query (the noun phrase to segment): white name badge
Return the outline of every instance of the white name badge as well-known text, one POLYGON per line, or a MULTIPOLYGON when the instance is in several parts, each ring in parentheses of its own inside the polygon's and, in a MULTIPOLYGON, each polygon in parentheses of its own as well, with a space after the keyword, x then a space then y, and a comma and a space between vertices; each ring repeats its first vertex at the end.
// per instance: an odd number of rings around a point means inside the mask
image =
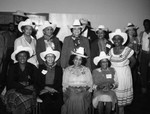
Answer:
POLYGON ((106 74, 106 78, 108 79, 112 78, 112 75, 110 74, 106 74))
POLYGON ((106 47, 110 48, 111 46, 112 45, 106 44, 106 47))
POLYGON ((48 72, 46 70, 42 70, 42 74, 44 74, 44 75, 48 72))

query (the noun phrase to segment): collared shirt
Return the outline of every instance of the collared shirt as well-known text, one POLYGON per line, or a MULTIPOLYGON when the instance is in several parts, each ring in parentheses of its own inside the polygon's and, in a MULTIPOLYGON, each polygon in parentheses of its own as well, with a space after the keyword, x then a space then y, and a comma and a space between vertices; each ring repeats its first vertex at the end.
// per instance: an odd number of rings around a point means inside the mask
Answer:
POLYGON ((142 38, 142 50, 146 51, 150 51, 149 44, 150 46, 149 41, 148 37, 150 37, 150 33, 146 34, 148 33, 144 32, 142 38))
MULTIPOLYGON (((33 51, 33 55, 28 59, 28 63, 29 62, 35 65, 36 66, 38 66, 38 61, 37 60, 35 48, 36 48, 36 40, 31 36, 32 41, 30 42, 32 43, 28 43, 25 38, 23 34, 22 36, 16 39, 14 45, 14 50, 16 50, 18 46, 22 45, 22 46, 31 48, 33 51)), ((16 61, 13 62, 16 63, 16 61)))

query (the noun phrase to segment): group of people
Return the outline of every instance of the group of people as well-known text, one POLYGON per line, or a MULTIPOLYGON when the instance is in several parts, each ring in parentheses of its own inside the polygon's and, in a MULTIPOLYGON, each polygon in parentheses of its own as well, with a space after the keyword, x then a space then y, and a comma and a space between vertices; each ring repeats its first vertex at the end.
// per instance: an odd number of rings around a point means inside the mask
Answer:
MULTIPOLYGON (((142 94, 147 92, 147 83, 148 69, 150 65, 150 20, 146 19, 143 24, 145 28, 144 32, 141 33, 139 39, 137 32, 138 28, 132 23, 129 22, 124 32, 117 28, 114 32, 110 32, 104 25, 99 25, 95 31, 92 31, 87 20, 85 19, 76 19, 73 24, 69 28, 73 34, 66 37, 65 36, 62 47, 59 39, 53 34, 56 28, 56 25, 48 21, 44 21, 42 26, 39 27, 37 34, 42 34, 39 39, 33 38, 32 33, 34 26, 30 19, 26 19, 25 21, 21 21, 18 25, 18 29, 22 34, 20 37, 14 40, 13 52, 9 54, 14 63, 8 65, 5 75, 6 79, 6 83, 5 83, 7 91, 3 97, 3 100, 6 105, 7 110, 15 114, 24 114, 31 113, 36 104, 37 97, 41 99, 42 101, 40 110, 42 114, 46 114, 50 113, 55 114, 89 114, 91 106, 97 109, 99 114, 103 113, 108 114, 115 110, 118 110, 119 114, 124 114, 124 107, 132 103, 133 97, 133 83, 137 76, 137 70, 141 75, 142 94)), ((4 80, 0 84, 1 86, 4 80)))

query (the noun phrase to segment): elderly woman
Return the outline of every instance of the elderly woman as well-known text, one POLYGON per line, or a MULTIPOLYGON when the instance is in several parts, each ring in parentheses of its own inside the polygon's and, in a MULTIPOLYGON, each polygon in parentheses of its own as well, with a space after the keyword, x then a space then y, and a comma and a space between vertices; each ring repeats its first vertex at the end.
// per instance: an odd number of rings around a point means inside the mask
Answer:
POLYGON ((99 25, 95 32, 97 36, 97 38, 93 43, 92 41, 91 48, 91 68, 92 70, 96 68, 97 67, 93 62, 94 57, 98 56, 101 51, 105 51, 106 54, 107 52, 107 55, 112 46, 112 44, 109 40, 108 42, 107 36, 106 38, 108 32, 107 27, 106 29, 104 25, 99 25))
POLYGON ((63 78, 63 84, 64 104, 62 107, 62 114, 88 114, 88 110, 91 102, 91 96, 90 91, 91 93, 93 83, 92 78, 91 72, 89 68, 84 66, 86 61, 87 57, 84 53, 84 49, 83 47, 79 47, 77 50, 73 51, 72 50, 72 54, 70 57, 70 62, 69 62, 71 66, 67 67, 64 71, 63 78))
POLYGON ((41 112, 44 114, 50 114, 48 113, 56 114, 60 114, 61 110, 62 102, 63 104, 62 93, 62 76, 63 72, 61 67, 56 64, 56 62, 59 58, 60 56, 60 52, 52 49, 53 48, 49 47, 46 50, 46 51, 40 53, 40 56, 43 61, 44 61, 44 64, 40 65, 39 66, 39 74, 38 72, 40 78, 40 82, 41 82, 39 86, 40 91, 39 96, 42 100, 43 101, 41 105, 41 112))
POLYGON ((26 47, 18 46, 16 50, 12 53, 11 58, 15 61, 17 61, 18 62, 9 67, 7 81, 7 90, 8 90, 5 96, 5 101, 7 109, 14 114, 26 114, 31 112, 32 107, 35 103, 34 97, 35 97, 34 91, 35 89, 35 84, 37 69, 33 64, 27 62, 28 59, 32 56, 33 52, 31 49, 32 48, 26 47))
MULTIPOLYGON (((33 53, 32 57, 29 58, 28 61, 29 62, 33 64, 37 67, 38 67, 38 63, 35 50, 36 46, 36 42, 35 38, 30 34, 32 34, 33 26, 34 28, 32 21, 30 19, 26 19, 28 20, 22 21, 20 22, 18 26, 19 31, 23 33, 23 35, 15 40, 14 44, 14 48, 15 50, 18 46, 22 45, 24 47, 28 47, 32 49, 33 53)), ((14 62, 16 62, 15 60, 14 62)))
POLYGON ((126 43, 127 39, 127 34, 123 32, 122 33, 120 29, 116 29, 116 31, 112 33, 109 34, 110 40, 115 46, 111 49, 109 55, 110 53, 111 58, 110 59, 112 66, 116 71, 116 74, 118 78, 118 87, 115 91, 117 96, 119 109, 119 114, 124 114, 124 106, 125 106, 132 103, 133 97, 133 93, 132 76, 130 67, 132 68, 135 63, 135 59, 133 55, 134 51, 130 48, 123 45, 126 43))
MULTIPOLYGON (((82 36, 81 35, 82 27, 80 21, 77 19, 75 19, 73 24, 70 28, 70 29, 72 33, 72 35, 65 37, 62 49, 61 56, 61 65, 63 69, 64 67, 64 69, 69 66, 69 58, 71 54, 71 50, 72 51, 77 48, 80 47, 84 47, 86 54, 90 57, 90 51, 89 42, 87 38, 82 36)), ((90 63, 90 59, 89 57, 87 60, 86 66, 90 68, 91 67, 90 63)))
POLYGON ((105 114, 110 114, 113 109, 114 111, 115 105, 117 102, 117 98, 115 93, 114 90, 118 85, 118 79, 115 72, 114 68, 110 67, 110 56, 106 55, 107 54, 103 51, 101 51, 99 56, 97 56, 92 60, 95 62, 93 63, 99 67, 94 70, 93 69, 92 75, 93 73, 93 80, 95 91, 94 90, 93 102, 93 106, 98 109, 99 114, 103 114, 104 110, 105 112, 105 114), (104 109, 105 106, 105 111, 104 109))
POLYGON ((51 47, 51 48, 60 52, 61 52, 61 48, 59 39, 53 34, 56 28, 56 25, 51 23, 48 21, 44 21, 43 25, 40 27, 37 33, 37 37, 39 37, 37 41, 36 51, 37 53, 37 57, 39 64, 43 64, 45 62, 41 59, 40 54, 41 52, 45 51, 47 47, 51 47))

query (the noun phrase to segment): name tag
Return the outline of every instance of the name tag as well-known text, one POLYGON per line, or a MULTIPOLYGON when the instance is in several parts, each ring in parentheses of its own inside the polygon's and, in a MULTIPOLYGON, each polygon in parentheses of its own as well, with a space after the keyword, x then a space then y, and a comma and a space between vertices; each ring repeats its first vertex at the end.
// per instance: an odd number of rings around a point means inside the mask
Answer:
POLYGON ((112 75, 110 74, 106 74, 106 78, 108 79, 112 78, 112 75))
POLYGON ((106 47, 110 48, 111 46, 112 45, 106 44, 106 47))
POLYGON ((49 71, 43 70, 42 70, 42 74, 46 75, 45 74, 49 71))

